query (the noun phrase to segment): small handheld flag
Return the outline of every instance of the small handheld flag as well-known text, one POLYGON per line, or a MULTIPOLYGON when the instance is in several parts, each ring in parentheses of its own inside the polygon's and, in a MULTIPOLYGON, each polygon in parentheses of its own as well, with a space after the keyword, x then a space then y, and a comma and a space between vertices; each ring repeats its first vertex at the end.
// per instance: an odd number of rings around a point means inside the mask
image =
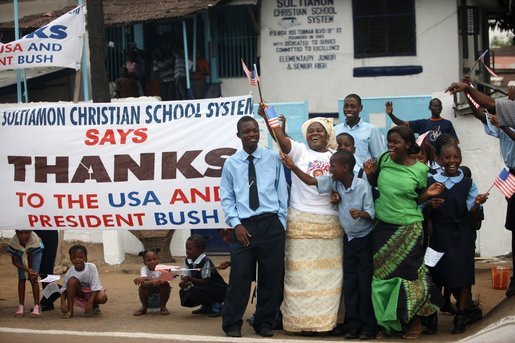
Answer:
POLYGON ((486 51, 479 57, 479 59, 482 63, 486 70, 494 77, 498 77, 493 70, 489 67, 487 65, 484 60, 484 58, 488 50, 484 50, 486 51))
POLYGON ((510 173, 509 171, 504 168, 503 168, 499 175, 497 177, 494 182, 494 184, 503 194, 506 198, 510 199, 513 195, 515 192, 515 176, 510 173))
POLYGON ((267 106, 264 110, 267 118, 268 123, 271 128, 275 128, 280 126, 279 119, 273 106, 267 106))
POLYGON ((254 69, 252 70, 250 79, 250 83, 252 86, 256 86, 258 84, 259 80, 259 78, 256 65, 254 63, 254 69))
POLYGON ((254 63, 254 68, 251 72, 248 68, 244 62, 243 59, 241 59, 242 65, 243 70, 249 81, 250 85, 255 86, 256 86, 259 80, 258 76, 257 71, 256 65, 254 63))

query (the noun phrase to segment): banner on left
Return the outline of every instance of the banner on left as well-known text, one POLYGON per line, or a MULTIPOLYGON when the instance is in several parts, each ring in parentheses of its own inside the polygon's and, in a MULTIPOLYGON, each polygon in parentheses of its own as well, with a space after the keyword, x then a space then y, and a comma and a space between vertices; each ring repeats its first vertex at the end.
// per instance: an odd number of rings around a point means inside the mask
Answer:
POLYGON ((18 40, 7 43, 0 43, 0 70, 46 67, 63 67, 67 68, 80 69, 83 44, 83 39, 85 32, 85 25, 84 6, 79 6, 46 25, 27 35, 18 40))

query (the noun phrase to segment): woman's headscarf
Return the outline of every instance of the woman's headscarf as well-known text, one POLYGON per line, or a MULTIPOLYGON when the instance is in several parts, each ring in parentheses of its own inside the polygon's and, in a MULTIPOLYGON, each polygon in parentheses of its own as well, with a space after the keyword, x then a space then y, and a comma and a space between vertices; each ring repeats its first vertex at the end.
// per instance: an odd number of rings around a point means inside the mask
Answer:
POLYGON ((308 120, 302 124, 301 130, 303 135, 306 140, 307 138, 307 130, 309 126, 313 123, 319 123, 325 128, 328 137, 327 144, 326 148, 330 150, 336 150, 337 146, 335 131, 333 124, 333 118, 320 117, 316 117, 308 120))

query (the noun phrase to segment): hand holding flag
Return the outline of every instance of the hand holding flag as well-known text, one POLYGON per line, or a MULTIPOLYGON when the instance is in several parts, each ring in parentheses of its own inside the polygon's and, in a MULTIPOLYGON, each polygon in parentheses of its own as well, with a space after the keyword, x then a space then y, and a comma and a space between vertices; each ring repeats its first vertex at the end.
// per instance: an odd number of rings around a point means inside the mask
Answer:
POLYGON ((273 106, 269 106, 265 107, 264 111, 266 115, 268 124, 271 128, 275 128, 280 127, 279 119, 273 106))

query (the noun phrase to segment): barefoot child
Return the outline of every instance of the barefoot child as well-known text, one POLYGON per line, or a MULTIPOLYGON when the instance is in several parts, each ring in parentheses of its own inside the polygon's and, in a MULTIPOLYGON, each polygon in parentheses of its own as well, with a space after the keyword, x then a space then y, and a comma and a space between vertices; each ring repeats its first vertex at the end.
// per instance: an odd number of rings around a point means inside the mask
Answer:
POLYGON ((186 251, 185 268, 194 269, 186 272, 186 275, 182 276, 182 280, 179 285, 181 289, 180 294, 181 305, 185 307, 193 307, 201 305, 199 309, 192 311, 193 314, 206 314, 212 317, 221 316, 221 310, 227 288, 227 284, 214 266, 212 262, 204 253, 206 246, 206 238, 197 234, 188 238, 186 242, 186 251))
POLYGON ((30 230, 16 230, 16 233, 9 243, 8 250, 12 258, 12 264, 18 269, 18 286, 19 306, 14 316, 22 317, 24 315, 25 285, 27 277, 25 273, 27 273, 30 282, 32 286, 34 301, 34 308, 30 316, 36 318, 41 316, 39 297, 40 291, 38 281, 38 275, 42 256, 42 252, 44 247, 40 239, 35 233, 30 230))
POLYGON ((107 301, 107 296, 99 281, 99 275, 95 264, 87 262, 87 248, 81 245, 74 245, 69 250, 70 259, 73 267, 69 269, 64 278, 63 285, 60 290, 61 294, 61 307, 62 317, 66 319, 73 317, 74 311, 74 305, 83 308, 85 316, 102 314, 98 304, 105 304, 107 301))
POLYGON ((330 159, 330 171, 332 176, 327 175, 314 178, 300 170, 287 155, 283 155, 283 160, 286 166, 292 170, 304 183, 316 186, 319 193, 338 192, 341 199, 338 204, 339 216, 340 223, 345 232, 344 241, 344 287, 345 321, 349 330, 345 335, 345 339, 371 339, 376 337, 376 322, 371 301, 372 263, 372 248, 371 233, 373 225, 374 212, 372 193, 368 183, 354 175, 353 171, 356 161, 352 153, 340 150, 333 154, 330 159))
POLYGON ((139 298, 141 302, 141 308, 137 310, 132 314, 136 316, 144 315, 147 311, 148 307, 155 308, 160 306, 160 315, 169 315, 166 305, 169 299, 171 291, 171 287, 168 281, 161 278, 162 272, 154 270, 159 263, 157 251, 152 249, 142 251, 139 255, 143 257, 144 266, 141 268, 140 277, 134 279, 134 283, 139 286, 138 290, 139 298))

